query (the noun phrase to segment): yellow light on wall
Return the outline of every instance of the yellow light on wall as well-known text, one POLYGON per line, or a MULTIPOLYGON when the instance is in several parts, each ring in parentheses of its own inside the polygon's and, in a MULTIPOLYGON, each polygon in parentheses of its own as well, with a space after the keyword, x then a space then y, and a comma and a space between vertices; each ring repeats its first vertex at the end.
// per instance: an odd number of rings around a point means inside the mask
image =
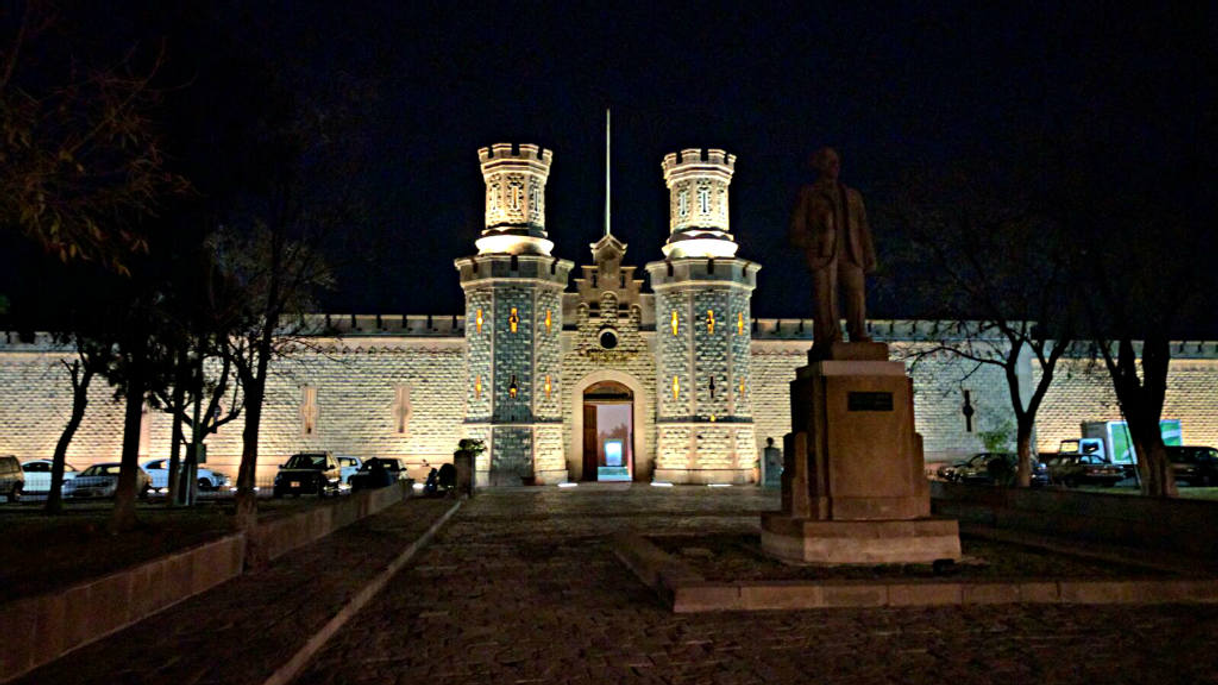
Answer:
POLYGON ((509 397, 513 399, 517 397, 519 386, 518 386, 515 374, 511 375, 510 383, 508 389, 509 397))
POLYGON ((679 399, 680 387, 679 380, 678 376, 674 375, 672 383, 672 389, 674 401, 675 400, 679 399))
POLYGON ((713 334, 715 325, 715 319, 713 310, 707 310, 707 330, 708 334, 713 334))
POLYGON ((545 394, 547 399, 551 398, 552 386, 551 382, 551 378, 548 374, 545 378, 544 389, 545 394))
POLYGON ((545 327, 548 335, 551 331, 552 321, 552 317, 551 310, 547 309, 545 316, 545 327))
POLYGON ((673 336, 677 336, 679 329, 679 319, 677 311, 673 310, 671 314, 671 328, 673 336))
POLYGON ((745 323, 744 323, 743 312, 738 313, 737 328, 738 335, 743 335, 745 323))
POLYGON ((479 308, 476 312, 476 329, 477 333, 481 333, 483 324, 483 310, 479 308))
POLYGON ((516 333, 518 329, 519 319, 518 312, 517 308, 513 307, 510 311, 509 320, 509 324, 510 332, 516 333))
POLYGON ((741 398, 743 398, 745 394, 745 380, 742 376, 739 380, 739 389, 738 393, 741 398))
POLYGON ((481 377, 479 374, 476 378, 474 389, 476 398, 480 398, 482 390, 482 382, 481 377))

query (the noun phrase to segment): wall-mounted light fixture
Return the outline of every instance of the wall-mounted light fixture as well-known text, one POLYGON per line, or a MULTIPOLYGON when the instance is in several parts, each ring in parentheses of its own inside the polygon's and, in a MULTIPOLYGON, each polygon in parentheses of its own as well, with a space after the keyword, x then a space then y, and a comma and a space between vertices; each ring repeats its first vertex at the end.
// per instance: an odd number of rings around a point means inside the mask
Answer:
POLYGON ((510 398, 515 399, 517 396, 519 389, 517 382, 516 376, 514 373, 511 377, 509 386, 508 387, 508 393, 510 398))

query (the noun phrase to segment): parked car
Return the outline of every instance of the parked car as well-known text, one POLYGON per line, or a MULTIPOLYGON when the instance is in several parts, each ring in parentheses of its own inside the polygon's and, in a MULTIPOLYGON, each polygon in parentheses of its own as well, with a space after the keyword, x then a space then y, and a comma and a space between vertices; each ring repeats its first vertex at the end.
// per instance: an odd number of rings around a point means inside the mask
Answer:
MULTIPOLYGON (((985 452, 977 454, 967 460, 951 466, 950 479, 958 482, 994 485, 996 477, 1003 482, 1013 482, 1018 466, 1018 455, 1014 453, 985 452)), ((1031 457, 1031 486, 1040 486, 1049 484, 1048 468, 1036 458, 1031 457)))
POLYGON ((408 475, 405 467, 401 460, 396 458, 372 458, 365 461, 359 471, 351 477, 350 483, 352 491, 372 489, 386 487, 398 481, 408 479, 408 475))
POLYGON ((350 477, 360 470, 363 463, 361 457, 341 455, 336 457, 340 466, 341 474, 341 482, 346 485, 350 485, 350 477))
MULTIPOLYGON (((141 467, 150 475, 153 489, 168 488, 169 470, 170 463, 168 459, 157 459, 144 462, 141 467)), ((214 490, 231 485, 231 478, 224 474, 214 472, 204 467, 198 467, 196 476, 199 490, 205 491, 214 490)))
POLYGON ((25 475, 17 458, 11 455, 7 456, 0 456, 0 495, 5 496, 6 501, 13 502, 20 501, 24 488, 25 475))
POLYGON ((1172 465, 1176 480, 1195 486, 1211 486, 1218 485, 1218 449, 1204 446, 1170 446, 1165 446, 1168 459, 1172 465))
MULTIPOLYGON (((23 462, 21 467, 25 475, 24 493, 29 494, 47 494, 50 490, 53 461, 45 459, 36 459, 23 462)), ((73 466, 65 462, 63 477, 65 483, 79 475, 79 471, 73 466)))
POLYGON ((1048 461, 1049 481, 1069 487, 1074 487, 1081 484, 1097 484, 1109 487, 1126 478, 1123 468, 1108 462, 1097 455, 1059 454, 1048 461))
MULTIPOLYGON (((109 463, 95 464, 80 472, 77 477, 64 483, 62 495, 66 498, 109 498, 115 496, 121 470, 121 463, 109 463)), ((137 492, 141 497, 145 497, 151 488, 151 479, 144 470, 136 468, 137 482, 137 492)))
POLYGON ((273 483, 273 497, 279 497, 286 494, 315 494, 320 497, 338 493, 341 480, 341 470, 335 457, 329 452, 301 452, 290 457, 286 463, 280 466, 273 483))

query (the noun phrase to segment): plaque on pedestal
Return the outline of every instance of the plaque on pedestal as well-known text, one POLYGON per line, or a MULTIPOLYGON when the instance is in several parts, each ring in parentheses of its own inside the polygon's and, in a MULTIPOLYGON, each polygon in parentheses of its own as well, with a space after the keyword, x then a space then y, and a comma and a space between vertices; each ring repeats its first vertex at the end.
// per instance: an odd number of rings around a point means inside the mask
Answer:
POLYGON ((799 561, 829 563, 908 563, 960 558, 957 521, 930 518, 929 488, 924 474, 921 436, 914 431, 912 385, 901 362, 888 361, 885 344, 869 343, 834 343, 828 359, 819 359, 800 369, 791 385, 792 433, 786 437, 783 482, 783 511, 762 514, 762 548, 777 557, 799 561))

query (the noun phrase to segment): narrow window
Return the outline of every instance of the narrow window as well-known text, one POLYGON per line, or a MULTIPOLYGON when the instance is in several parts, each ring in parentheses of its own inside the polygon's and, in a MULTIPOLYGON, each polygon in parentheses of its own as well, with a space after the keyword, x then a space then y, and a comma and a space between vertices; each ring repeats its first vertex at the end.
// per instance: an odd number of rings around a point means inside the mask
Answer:
POLYGON ((410 396, 410 388, 409 384, 399 383, 394 385, 394 401, 392 407, 392 413, 395 429, 395 433, 402 435, 406 434, 411 413, 410 396))
POLYGON ((738 335, 743 335, 745 328, 745 324, 742 312, 738 313, 737 327, 738 335))
POLYGON ((513 307, 510 311, 509 320, 509 324, 510 332, 516 333, 518 329, 519 317, 517 308, 513 307))
POLYGON ((738 391, 738 397, 743 399, 745 395, 745 380, 742 376, 739 380, 738 391))
POLYGON ((682 218, 686 217, 688 215, 689 207, 688 194, 687 190, 683 189, 678 192, 678 216, 682 218))
POLYGON ((510 382, 508 389, 509 397, 515 399, 518 393, 519 387, 517 383, 516 376, 514 373, 511 377, 510 382))
POLYGON ((546 398, 549 399, 551 398, 552 387, 551 378, 548 374, 545 377, 544 390, 546 398))
POLYGON ((302 421, 302 434, 306 436, 314 435, 316 431, 316 425, 319 414, 319 409, 317 403, 317 387, 305 385, 302 389, 303 394, 300 414, 302 421))
POLYGON ((706 214, 710 214, 710 188, 707 186, 702 186, 698 188, 698 193, 701 213, 706 214))
POLYGON ((476 376, 474 390, 475 388, 475 396, 480 399, 482 390, 482 384, 481 375, 476 376))
POLYGON ((674 375, 672 383, 672 389, 674 401, 675 400, 679 399, 680 385, 678 376, 674 375))
POLYGON ((679 317, 677 311, 673 310, 671 314, 671 328, 673 336, 677 336, 679 329, 679 317))
POLYGON ((710 398, 714 400, 716 390, 715 377, 712 375, 709 380, 709 390, 710 398))
POLYGON ((713 334, 715 326, 715 319, 713 310, 707 310, 707 330, 708 334, 713 334))
POLYGON ((548 335, 551 331, 552 321, 552 317, 551 310, 547 309, 545 316, 545 327, 548 335))
POLYGON ((482 332, 483 320, 483 311, 480 307, 476 312, 476 332, 480 334, 482 332))

